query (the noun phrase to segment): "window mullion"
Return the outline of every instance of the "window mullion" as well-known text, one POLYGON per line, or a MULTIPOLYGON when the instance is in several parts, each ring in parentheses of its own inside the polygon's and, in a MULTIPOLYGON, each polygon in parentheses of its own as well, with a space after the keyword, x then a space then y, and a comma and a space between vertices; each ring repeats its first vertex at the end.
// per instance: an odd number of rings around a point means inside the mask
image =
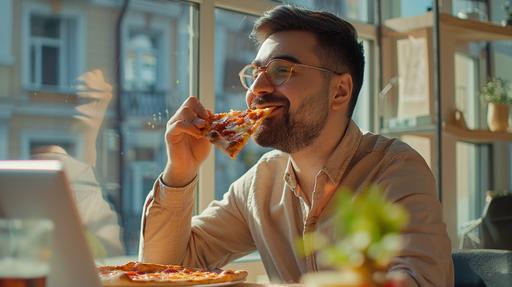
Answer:
MULTIPOLYGON (((199 43, 199 68, 198 72, 199 94, 201 101, 205 107, 213 110, 215 106, 215 79, 214 75, 215 71, 215 41, 214 33, 215 31, 215 7, 213 1, 202 1, 199 6, 199 32, 200 36, 199 43)), ((200 169, 198 201, 198 206, 199 210, 203 210, 214 199, 215 173, 215 161, 213 149, 206 160, 202 165, 200 169)))

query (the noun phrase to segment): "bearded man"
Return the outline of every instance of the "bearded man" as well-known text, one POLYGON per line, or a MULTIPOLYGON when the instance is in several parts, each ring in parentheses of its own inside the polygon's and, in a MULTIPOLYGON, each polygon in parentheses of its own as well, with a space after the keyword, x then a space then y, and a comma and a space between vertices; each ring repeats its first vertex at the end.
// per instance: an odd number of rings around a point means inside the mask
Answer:
POLYGON ((388 200, 404 206, 410 214, 409 224, 403 231, 403 244, 401 253, 392 260, 388 272, 405 274, 407 286, 453 286, 453 277, 450 244, 441 215, 441 207, 436 196, 434 179, 427 165, 419 154, 401 141, 368 133, 364 135, 351 119, 362 83, 364 66, 363 49, 351 24, 329 13, 313 11, 280 5, 264 14, 254 25, 252 36, 259 44, 259 50, 255 59, 240 72, 242 84, 247 90, 246 101, 249 108, 273 107, 272 111, 253 136, 258 144, 276 149, 264 155, 247 173, 233 183, 221 201, 214 201, 199 215, 192 217, 198 169, 210 151, 211 145, 201 132, 209 113, 194 96, 187 99, 168 123, 165 138, 168 154, 168 163, 147 199, 143 213, 140 261, 212 268, 219 268, 233 260, 257 250, 260 254, 268 275, 272 282, 297 282, 304 273, 324 269, 317 261, 314 254, 303 258, 294 248, 294 241, 309 232, 316 231, 328 235, 334 235, 334 219, 325 212, 338 186, 349 187, 355 194, 369 184, 379 184, 388 200))

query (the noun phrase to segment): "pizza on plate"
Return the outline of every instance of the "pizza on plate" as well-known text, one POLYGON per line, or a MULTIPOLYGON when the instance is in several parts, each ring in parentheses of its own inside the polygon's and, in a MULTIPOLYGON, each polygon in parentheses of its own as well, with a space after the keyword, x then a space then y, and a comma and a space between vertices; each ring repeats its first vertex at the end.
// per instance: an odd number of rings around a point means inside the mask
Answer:
POLYGON ((134 262, 130 262, 123 265, 115 266, 99 266, 98 269, 103 286, 145 286, 149 285, 154 286, 183 286, 209 284, 221 283, 238 282, 244 281, 248 273, 245 271, 240 271, 226 270, 217 272, 185 267, 178 265, 168 265, 134 262))
POLYGON ((250 109, 243 111, 230 110, 230 112, 213 114, 210 115, 207 121, 207 125, 204 131, 205 136, 214 144, 234 159, 248 141, 251 136, 262 123, 265 118, 271 113, 272 108, 263 108, 261 109, 250 109))

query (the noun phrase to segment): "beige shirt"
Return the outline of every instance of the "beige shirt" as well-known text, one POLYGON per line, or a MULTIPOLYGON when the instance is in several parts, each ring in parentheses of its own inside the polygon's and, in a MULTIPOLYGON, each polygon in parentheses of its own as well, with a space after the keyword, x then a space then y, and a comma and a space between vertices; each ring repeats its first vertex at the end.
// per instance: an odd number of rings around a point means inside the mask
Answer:
POLYGON ((399 271, 408 274, 409 286, 453 286, 453 272, 450 243, 441 214, 441 207, 435 192, 435 182, 431 172, 422 157, 407 145, 399 141, 368 133, 363 135, 357 126, 351 121, 344 136, 328 160, 324 168, 318 172, 311 202, 307 202, 295 178, 289 155, 278 151, 273 151, 266 154, 245 174, 232 184, 222 200, 213 202, 199 215, 192 217, 197 179, 181 189, 168 187, 158 180, 146 201, 143 215, 140 251, 140 260, 148 262, 170 263, 207 268, 218 268, 237 258, 258 249, 269 278, 274 282, 297 282, 304 273, 327 268, 320 265, 315 256, 301 257, 294 248, 294 242, 308 232, 319 231, 332 238, 335 230, 333 219, 326 210, 333 201, 329 201, 329 190, 336 186, 350 187, 355 194, 370 183, 381 185, 388 200, 402 205, 410 212, 410 223, 403 233, 403 250, 392 262, 390 272, 399 271))

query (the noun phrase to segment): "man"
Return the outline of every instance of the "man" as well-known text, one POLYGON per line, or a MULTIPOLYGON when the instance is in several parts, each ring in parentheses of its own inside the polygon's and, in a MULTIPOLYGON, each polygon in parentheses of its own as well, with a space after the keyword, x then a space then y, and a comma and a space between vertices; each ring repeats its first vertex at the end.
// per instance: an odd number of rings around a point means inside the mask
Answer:
POLYGON ((351 119, 363 78, 364 59, 361 44, 357 42, 357 34, 352 25, 329 13, 311 11, 285 6, 280 6, 268 12, 255 23, 252 35, 260 45, 258 54, 252 64, 241 71, 242 84, 248 89, 246 99, 248 107, 276 107, 255 134, 254 139, 259 144, 277 149, 266 154, 245 174, 231 185, 223 200, 214 202, 199 215, 192 218, 193 192, 196 186, 198 168, 210 152, 210 144, 201 131, 208 115, 206 110, 196 98, 189 98, 169 121, 165 138, 168 149, 168 163, 145 203, 140 253, 140 259, 147 262, 174 263, 211 268, 218 267, 258 249, 270 279, 279 282, 297 282, 302 274, 326 268, 318 264, 314 255, 304 258, 295 251, 293 242, 307 232, 316 231, 333 235, 334 221, 324 212, 337 188, 343 186, 351 188, 355 194, 371 182, 382 187, 388 199, 404 206, 410 212, 410 223, 403 232, 404 242, 402 253, 392 261, 389 273, 405 273, 408 286, 453 286, 453 276, 449 242, 441 216, 441 208, 436 198, 434 179, 429 169, 419 154, 403 143, 372 134, 363 134, 351 119))

